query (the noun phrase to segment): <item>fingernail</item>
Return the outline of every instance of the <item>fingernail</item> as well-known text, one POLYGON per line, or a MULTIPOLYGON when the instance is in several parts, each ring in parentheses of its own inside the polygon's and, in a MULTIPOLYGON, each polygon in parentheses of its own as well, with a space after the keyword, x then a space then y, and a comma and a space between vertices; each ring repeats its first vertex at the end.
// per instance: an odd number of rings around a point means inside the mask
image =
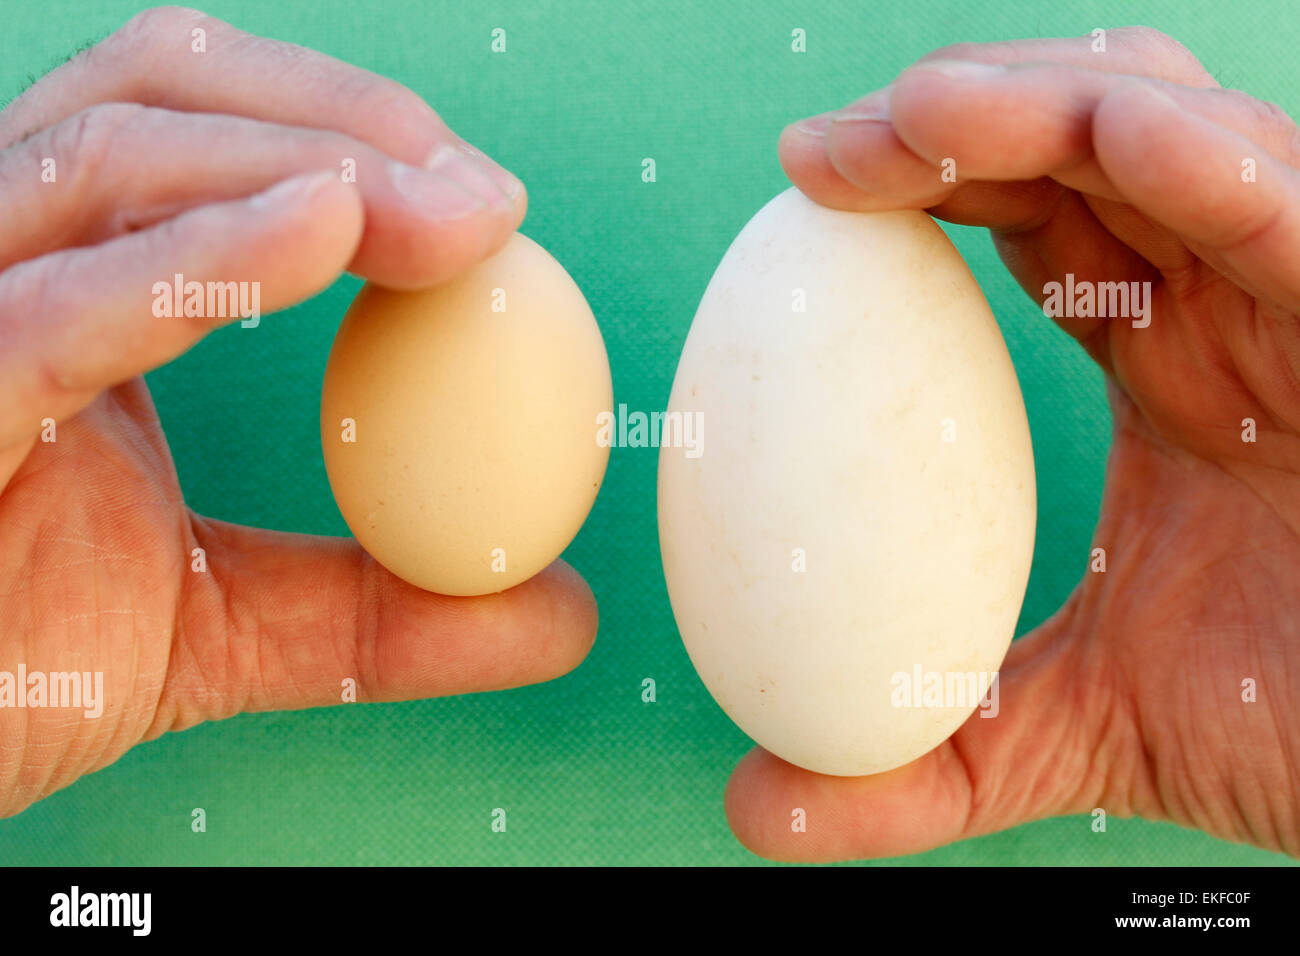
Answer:
POLYGON ((271 208, 276 206, 296 204, 316 193, 337 177, 337 173, 327 170, 299 175, 283 181, 250 197, 247 202, 249 206, 259 209, 271 208))
MULTIPOLYGON (((443 171, 472 188, 489 187, 503 194, 512 203, 524 192, 523 182, 476 148, 462 140, 452 143, 442 143, 433 150, 425 162, 425 169, 443 171)), ((492 196, 489 190, 485 196, 492 196)))
POLYGON ((891 87, 888 86, 880 90, 876 91, 840 110, 830 114, 832 123, 865 121, 878 122, 888 122, 890 118, 890 97, 891 87))
POLYGON ((444 219, 451 219, 472 214, 484 208, 488 204, 482 197, 456 180, 443 174, 441 170, 436 173, 395 161, 389 161, 388 168, 390 180, 399 193, 411 204, 427 214, 444 219))
POLYGON ((828 112, 803 119, 793 124, 788 128, 805 135, 816 136, 824 136, 834 113, 828 112))
POLYGON ((1002 65, 972 61, 937 59, 916 64, 908 69, 936 72, 953 79, 965 79, 972 80, 983 79, 1006 72, 1006 67, 1002 65))

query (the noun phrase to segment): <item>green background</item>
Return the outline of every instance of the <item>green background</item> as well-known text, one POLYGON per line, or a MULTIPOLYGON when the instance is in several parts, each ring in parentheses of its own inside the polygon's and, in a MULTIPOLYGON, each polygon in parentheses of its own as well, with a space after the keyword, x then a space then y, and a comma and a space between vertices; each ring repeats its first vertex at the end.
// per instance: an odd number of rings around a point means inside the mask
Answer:
MULTIPOLYGON (((1146 23, 1182 39, 1219 79, 1300 114, 1292 4, 957 2, 763 2, 515 3, 213 0, 205 10, 246 30, 302 44, 395 78, 424 96, 457 131, 518 173, 530 189, 525 229, 567 267, 591 302, 608 346, 617 401, 646 412, 663 406, 695 306, 724 250, 752 213, 787 184, 776 158, 776 133, 795 118, 839 106, 885 83, 920 54, 952 42, 1085 34, 1094 27, 1146 23), (508 53, 488 49, 494 27, 507 29, 508 53), (793 27, 807 30, 807 53, 790 52, 793 27), (641 182, 642 158, 656 159, 658 182, 641 182)), ((0 862, 15 864, 756 863, 725 825, 721 797, 729 772, 751 744, 716 707, 693 671, 676 633, 661 573, 655 516, 656 449, 614 449, 599 502, 565 557, 587 576, 601 606, 601 634, 579 670, 547 685, 488 695, 241 717, 157 740, 0 825, 0 862), (508 833, 490 832, 492 808, 508 809, 508 833), (193 807, 207 809, 208 832, 190 832, 193 807), (658 703, 641 703, 644 677, 658 681, 658 703)), ((320 381, 334 330, 360 282, 345 276, 326 292, 249 330, 228 326, 149 378, 189 503, 202 514, 286 530, 344 535, 323 471, 317 419, 320 381)), ((1015 287, 980 230, 948 228, 991 300, 1021 378, 1034 440, 1039 484, 1038 539, 1019 634, 1049 616, 1084 571, 1099 500, 1110 425, 1099 372, 1015 287)), ((1086 816, 1043 821, 894 862, 914 864, 1270 864, 1286 858, 1167 825, 1111 818, 1107 834, 1092 834, 1086 816)), ((139 9, 135 4, 9 0, 0 58, 0 94, 7 97, 83 43, 106 35, 139 9)))

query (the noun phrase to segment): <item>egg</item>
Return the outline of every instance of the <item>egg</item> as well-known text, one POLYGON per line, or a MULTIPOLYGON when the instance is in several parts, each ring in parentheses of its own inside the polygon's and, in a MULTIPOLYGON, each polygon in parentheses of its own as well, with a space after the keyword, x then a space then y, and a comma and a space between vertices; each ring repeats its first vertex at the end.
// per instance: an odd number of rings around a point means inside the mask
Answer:
POLYGON ((917 759, 950 736, 988 695, 982 714, 996 711, 996 674, 1013 636, 1031 565, 1036 515, 1035 479, 1029 429, 1018 382, 999 328, 973 276, 942 230, 922 212, 851 213, 823 208, 792 188, 773 199, 740 231, 711 279, 685 342, 665 419, 691 415, 702 440, 693 451, 661 443, 658 482, 658 519, 664 573, 678 629, 694 667, 717 703, 756 743, 789 763, 827 775, 854 776, 886 771, 917 759))
POLYGON ((396 291, 369 284, 358 293, 336 334, 324 376, 321 406, 322 449, 330 486, 344 520, 360 544, 389 571, 420 588, 448 595, 477 595, 504 590, 530 578, 556 559, 577 534, 598 494, 610 451, 597 440, 597 417, 612 407, 611 378, 602 336, 586 300, 565 269, 538 244, 516 233, 500 251, 448 283, 422 291, 396 291))

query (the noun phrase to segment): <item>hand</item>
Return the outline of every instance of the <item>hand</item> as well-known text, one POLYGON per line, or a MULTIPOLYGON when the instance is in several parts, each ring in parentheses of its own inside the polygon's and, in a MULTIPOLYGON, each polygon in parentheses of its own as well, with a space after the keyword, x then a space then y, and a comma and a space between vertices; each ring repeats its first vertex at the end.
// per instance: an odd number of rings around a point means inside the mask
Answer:
POLYGON ((885 88, 842 110, 797 123, 781 135, 781 160, 794 183, 816 201, 844 209, 918 208, 952 222, 988 227, 1005 264, 1028 293, 1041 303, 1049 281, 1151 281, 1153 294, 1149 328, 1125 319, 1058 319, 1107 373, 1115 429, 1095 545, 1107 553, 1106 573, 1087 573, 1060 612, 1012 647, 1001 673, 1001 716, 992 720, 972 718, 942 746, 896 771, 863 778, 819 777, 755 749, 734 772, 725 797, 729 821, 742 843, 765 856, 795 861, 906 855, 1047 816, 1092 812, 1170 821, 1228 839, 1300 855, 1300 308, 1300 136, 1279 108, 1218 86, 1188 51, 1159 32, 1137 27, 1108 33, 1106 53, 1092 52, 1092 38, 955 46, 925 57, 885 88), (790 832, 791 808, 806 809, 807 833, 790 832), (942 182, 940 168, 955 159, 958 182, 942 182), (1242 441, 1245 418, 1257 422, 1257 442, 1242 441), (1255 681, 1257 702, 1243 702, 1243 680, 1255 681), (1255 160, 1255 181, 1242 181, 1246 158, 1255 160))
POLYGON ((49 74, 0 113, 0 207, 7 211, 0 256, 0 673, 102 672, 102 715, 87 717, 84 708, 0 708, 0 816, 12 814, 161 733, 244 712, 337 704, 350 677, 361 701, 395 700, 509 687, 553 678, 577 665, 595 639, 595 607, 584 581, 561 562, 507 593, 475 599, 443 597, 408 586, 377 565, 351 540, 271 532, 205 519, 187 509, 142 373, 174 357, 223 320, 154 317, 152 285, 181 272, 187 279, 260 281, 263 312, 285 307, 328 286, 344 268, 395 287, 427 285, 462 271, 501 245, 524 217, 525 198, 518 180, 466 145, 409 89, 311 51, 251 36, 189 9, 165 8, 141 14, 108 39, 49 74), (206 52, 192 52, 196 27, 206 33, 206 52), (342 181, 345 159, 355 162, 356 184, 342 181), (195 548, 205 551, 206 571, 192 570, 195 548), (54 421, 54 442, 40 441, 47 418, 54 421), (52 158, 55 182, 41 179, 52 158))

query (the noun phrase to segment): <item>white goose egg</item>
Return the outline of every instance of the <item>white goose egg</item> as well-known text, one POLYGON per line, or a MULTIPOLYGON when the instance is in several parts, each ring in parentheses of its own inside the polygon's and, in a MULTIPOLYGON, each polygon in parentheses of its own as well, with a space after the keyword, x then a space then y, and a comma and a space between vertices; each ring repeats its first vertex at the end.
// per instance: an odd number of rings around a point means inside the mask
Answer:
POLYGON ((701 440, 691 454, 664 443, 659 466, 659 526, 664 569, 675 618, 694 667, 719 705, 756 743, 793 764, 828 775, 859 775, 885 771, 912 761, 944 741, 970 716, 1008 649, 1024 595, 1033 551, 1036 505, 1033 457, 1024 404, 1003 338, 975 279, 941 229, 922 212, 850 213, 823 208, 792 188, 769 202, 741 231, 712 277, 686 341, 669 402, 669 415, 695 416, 701 440))

